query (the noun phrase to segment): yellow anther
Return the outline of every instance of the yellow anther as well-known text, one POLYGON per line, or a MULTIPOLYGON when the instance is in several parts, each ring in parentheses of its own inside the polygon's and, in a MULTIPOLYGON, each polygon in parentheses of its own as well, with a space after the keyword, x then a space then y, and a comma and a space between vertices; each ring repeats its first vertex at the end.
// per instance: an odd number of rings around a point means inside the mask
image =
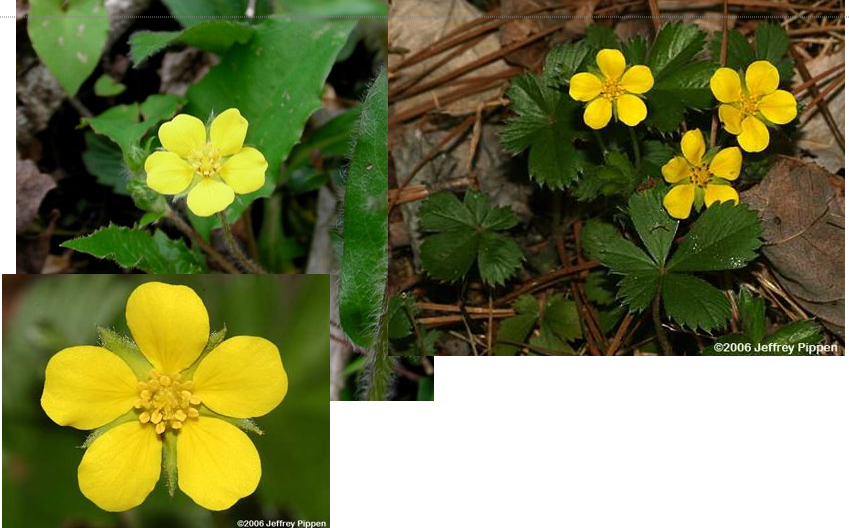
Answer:
POLYGON ((195 406, 200 405, 200 399, 191 392, 193 385, 192 381, 181 382, 182 378, 179 373, 164 374, 154 369, 150 371, 151 380, 138 383, 139 397, 135 402, 134 407, 140 410, 139 419, 142 424, 150 423, 159 435, 169 428, 179 429, 187 419, 199 417, 199 411, 195 406))
POLYGON ((706 186, 712 175, 707 167, 703 165, 691 168, 690 181, 694 184, 702 187, 706 186))

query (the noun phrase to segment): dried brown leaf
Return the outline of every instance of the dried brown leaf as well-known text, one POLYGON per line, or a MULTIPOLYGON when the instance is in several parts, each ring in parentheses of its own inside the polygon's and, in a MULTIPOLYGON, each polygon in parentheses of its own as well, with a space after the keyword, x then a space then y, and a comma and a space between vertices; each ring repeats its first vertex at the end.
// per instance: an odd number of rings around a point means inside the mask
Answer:
POLYGON ((52 178, 48 175, 41 173, 33 162, 29 160, 17 160, 16 177, 16 232, 21 233, 38 214, 38 210, 46 193, 56 186, 52 178))
POLYGON ((758 211, 764 227, 762 252, 782 286, 800 305, 817 317, 830 329, 842 337, 844 336, 845 263, 844 212, 837 199, 836 192, 829 179, 834 176, 815 164, 802 162, 792 158, 780 157, 761 183, 741 195, 741 200, 758 211))

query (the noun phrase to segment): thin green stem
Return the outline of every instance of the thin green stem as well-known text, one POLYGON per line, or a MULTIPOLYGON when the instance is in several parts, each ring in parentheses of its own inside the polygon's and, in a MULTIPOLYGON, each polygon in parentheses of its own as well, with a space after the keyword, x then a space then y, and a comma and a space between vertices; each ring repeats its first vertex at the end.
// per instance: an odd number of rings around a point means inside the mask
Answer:
POLYGON ((657 333, 657 337, 664 355, 671 356, 675 354, 672 348, 665 330, 662 325, 660 318, 660 306, 661 292, 658 288, 652 307, 652 314, 655 327, 657 333))
POLYGON ((639 144, 635 131, 633 127, 628 127, 633 149, 635 162, 635 166, 638 170, 641 165, 641 158, 639 144))
POLYGON ((260 266, 252 261, 244 254, 233 236, 229 225, 223 212, 219 212, 218 215, 220 221, 224 232, 226 241, 231 254, 233 255, 245 269, 252 273, 259 274, 267 274, 267 272, 260 266))
POLYGON ((593 130, 592 132, 594 137, 599 145, 601 149, 603 154, 606 154, 608 150, 600 134, 597 130, 593 130))

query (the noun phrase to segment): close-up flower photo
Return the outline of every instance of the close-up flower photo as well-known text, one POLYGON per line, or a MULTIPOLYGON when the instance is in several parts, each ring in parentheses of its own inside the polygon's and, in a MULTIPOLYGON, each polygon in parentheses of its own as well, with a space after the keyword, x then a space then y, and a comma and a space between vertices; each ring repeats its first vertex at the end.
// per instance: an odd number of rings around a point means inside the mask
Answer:
POLYGON ((322 332, 328 311, 329 281, 328 276, 211 277, 195 280, 166 275, 149 281, 117 276, 41 279, 4 276, 3 384, 4 388, 4 523, 30 522, 40 525, 149 526, 175 525, 216 526, 243 518, 276 518, 289 521, 327 522, 329 514, 329 408, 327 402, 330 334, 322 332), (41 493, 58 498, 35 513, 27 506, 26 497, 41 493))
POLYGON ((596 2, 453 0, 436 1, 396 0, 390 3, 389 46, 390 254, 387 311, 388 355, 454 356, 779 355, 844 355, 844 146, 845 14, 842 4, 831 2, 682 1, 596 2))

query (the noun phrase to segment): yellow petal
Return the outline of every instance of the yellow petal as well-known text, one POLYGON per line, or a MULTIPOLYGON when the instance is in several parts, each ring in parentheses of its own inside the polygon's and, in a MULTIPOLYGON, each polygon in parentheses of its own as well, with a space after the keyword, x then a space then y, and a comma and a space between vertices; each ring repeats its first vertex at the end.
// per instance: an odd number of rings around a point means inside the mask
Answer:
POLYGON ((742 117, 742 112, 737 108, 730 105, 724 104, 719 106, 719 117, 724 126, 725 130, 732 134, 737 135, 742 131, 741 125, 742 117))
POLYGON ((693 165, 700 165, 705 152, 705 145, 702 133, 699 129, 687 131, 683 136, 681 142, 682 153, 688 162, 693 165))
POLYGON ((235 197, 233 189, 224 183, 209 178, 200 180, 189 193, 187 199, 187 204, 190 210, 195 214, 202 217, 210 216, 225 209, 233 202, 235 197))
POLYGON ((638 65, 628 68, 625 72, 620 81, 620 86, 628 92, 639 94, 645 93, 653 87, 654 81, 651 71, 647 66, 638 65))
POLYGON ((620 78, 625 70, 625 58, 621 51, 614 49, 603 49, 598 52, 596 59, 597 64, 602 73, 610 80, 616 80, 620 78))
POLYGON ((159 479, 162 460, 162 443, 151 426, 133 420, 110 429, 97 438, 86 451, 78 469, 78 479, 81 493, 103 510, 114 512, 127 510, 141 504, 152 490, 159 479))
POLYGON ((268 164, 261 152, 251 147, 246 147, 226 161, 220 170, 220 174, 226 183, 238 194, 244 194, 252 192, 260 188, 264 184, 266 171, 268 164))
POLYGON ((746 78, 746 87, 749 95, 755 96, 759 96, 772 93, 777 89, 779 82, 779 74, 777 69, 769 61, 755 61, 747 68, 745 76, 746 78))
POLYGON ((705 203, 708 207, 715 202, 719 202, 721 203, 729 200, 733 200, 735 204, 739 202, 739 198, 735 189, 729 185, 723 185, 707 184, 705 190, 705 203))
POLYGON ((202 416, 196 419, 187 420, 177 437, 177 471, 179 488, 199 505, 207 509, 217 511, 227 509, 240 499, 249 495, 255 491, 261 476, 261 468, 259 456, 255 447, 247 435, 236 427, 219 419, 202 416))
POLYGON ((729 147, 719 151, 710 163, 709 171, 715 176, 728 180, 735 180, 739 175, 742 163, 742 154, 739 148, 735 147, 729 147))
POLYGON ((138 380, 125 362, 107 349, 93 346, 76 346, 61 350, 49 360, 46 369, 44 390, 41 399, 41 406, 52 420, 60 425, 66 425, 85 430, 93 429, 107 424, 130 410, 137 396, 136 384, 138 380))
POLYGON ((206 142, 206 132, 204 124, 196 117, 185 114, 179 114, 170 121, 163 124, 160 128, 158 134, 160 140, 164 148, 169 151, 175 153, 184 158, 188 156, 193 149, 203 146, 206 142))
POLYGON ((740 101, 742 97, 741 83, 739 74, 735 71, 729 68, 722 67, 717 70, 710 79, 710 85, 712 93, 717 100, 724 103, 728 103, 740 101))
POLYGON ((158 282, 147 282, 137 287, 128 298, 126 309, 126 320, 134 339, 140 350, 157 370, 165 374, 177 373, 191 365, 200 354, 209 339, 209 320, 205 306, 196 293, 189 287, 165 284, 158 282))
POLYGON ((597 130, 605 127, 611 119, 612 113, 612 105, 610 101, 604 98, 597 98, 588 104, 584 111, 583 118, 586 125, 597 130))
POLYGON ((689 216, 695 196, 695 185, 687 183, 686 184, 678 185, 671 188, 663 199, 663 204, 671 216, 678 219, 685 219, 689 216))
POLYGON ((586 72, 576 74, 570 79, 569 94, 573 99, 580 101, 590 101, 599 95, 603 85, 602 80, 595 75, 586 72))
POLYGON ((690 168, 684 157, 677 156, 665 164, 662 168, 662 173, 666 181, 670 183, 676 183, 689 177, 690 173, 690 168))
POLYGON ((193 377, 195 393, 207 407, 220 414, 238 418, 246 418, 264 415, 271 411, 283 400, 288 388, 288 381, 278 349, 274 344, 263 338, 247 336, 238 336, 226 340, 202 359, 193 377))
POLYGON ((161 194, 177 194, 186 190, 193 178, 194 171, 190 165, 176 153, 164 151, 157 151, 148 156, 145 162, 145 171, 147 175, 147 186, 161 194))
POLYGON ((210 128, 210 141, 215 147, 219 149, 221 155, 225 156, 229 156, 238 152, 242 149, 248 126, 248 121, 240 114, 239 110, 235 108, 231 108, 218 115, 213 121, 210 128))
POLYGON ((747 152, 759 152, 764 150, 769 142, 769 133, 766 126, 756 117, 751 116, 746 118, 742 121, 741 128, 741 132, 737 137, 740 147, 747 152))
POLYGON ((625 94, 616 99, 617 110, 617 114, 620 121, 629 126, 635 126, 644 120, 647 114, 647 110, 644 102, 637 96, 629 94, 625 94))
POLYGON ((763 97, 758 106, 758 110, 762 113, 765 118, 774 123, 779 124, 786 124, 793 120, 797 114, 797 104, 793 95, 785 90, 777 90, 772 93, 763 97))

